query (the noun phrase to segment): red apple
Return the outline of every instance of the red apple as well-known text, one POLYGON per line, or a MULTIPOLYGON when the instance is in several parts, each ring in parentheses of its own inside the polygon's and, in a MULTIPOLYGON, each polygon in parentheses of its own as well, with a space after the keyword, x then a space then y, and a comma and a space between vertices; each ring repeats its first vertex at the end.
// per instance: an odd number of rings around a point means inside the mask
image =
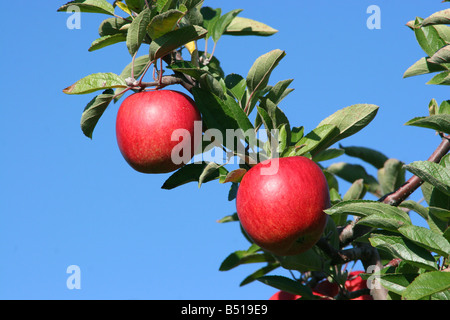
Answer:
MULTIPOLYGON (((366 289, 367 287, 366 281, 361 278, 359 274, 364 272, 362 271, 354 271, 350 272, 345 283, 345 287, 349 292, 358 291, 356 290, 366 289)), ((336 296, 339 292, 339 287, 336 283, 332 283, 326 280, 320 282, 314 287, 313 291, 319 294, 322 294, 326 296, 332 297, 336 296)), ((373 300, 373 297, 370 295, 364 295, 357 297, 350 300, 373 300)))
POLYGON ((285 291, 278 291, 269 298, 269 300, 296 300, 300 298, 302 297, 299 295, 295 295, 285 291))
POLYGON ((309 249, 320 239, 327 222, 327 216, 324 212, 330 205, 330 199, 327 181, 320 167, 315 162, 305 157, 295 156, 290 157, 271 159, 259 163, 250 169, 243 177, 238 190, 236 200, 237 213, 243 228, 251 239, 263 249, 277 255, 283 256, 299 254, 309 249))
POLYGON ((123 156, 130 166, 141 173, 167 173, 178 169, 191 159, 197 146, 201 139, 201 131, 198 137, 194 134, 195 122, 201 120, 201 116, 193 100, 185 94, 177 91, 164 90, 146 91, 133 94, 125 99, 119 109, 116 121, 116 135, 119 148, 123 156), (172 154, 175 147, 182 152, 188 152, 180 156, 187 161, 180 162, 178 154, 177 161, 173 161, 172 154), (176 135, 174 140, 171 134, 178 129, 186 134, 180 143, 180 136, 176 135))
MULTIPOLYGON (((351 292, 363 289, 367 289, 367 281, 362 279, 360 275, 359 274, 364 272, 362 271, 354 271, 349 274, 346 283, 345 281, 345 286, 349 292, 351 292)), ((373 297, 370 295, 363 295, 356 298, 350 300, 373 300, 373 297)))
POLYGON ((315 286, 313 290, 319 295, 333 298, 334 297, 339 293, 339 287, 337 283, 333 282, 329 282, 328 280, 325 280, 320 282, 315 286))
MULTIPOLYGON (((285 291, 278 291, 269 298, 269 300, 296 300, 301 298, 301 295, 295 295, 285 291)), ((316 296, 320 297, 319 300, 331 300, 330 296, 326 295, 325 296, 321 293, 317 292, 314 290, 313 289, 313 294, 316 296)))

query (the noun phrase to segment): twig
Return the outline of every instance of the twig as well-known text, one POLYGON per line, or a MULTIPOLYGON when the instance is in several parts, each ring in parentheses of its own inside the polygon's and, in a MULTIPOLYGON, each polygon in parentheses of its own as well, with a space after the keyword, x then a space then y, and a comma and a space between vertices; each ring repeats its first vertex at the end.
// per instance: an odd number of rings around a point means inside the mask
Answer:
MULTIPOLYGON (((337 250, 331 246, 325 238, 321 238, 316 245, 325 253, 330 257, 332 265, 341 264, 351 261, 361 260, 365 268, 369 266, 373 265, 381 269, 382 267, 381 260, 377 249, 367 244, 363 244, 346 250, 337 250)), ((424 182, 420 178, 414 175, 404 184, 394 192, 377 200, 383 203, 393 206, 398 206, 414 192, 424 182)), ((342 228, 339 237, 341 249, 353 242, 353 240, 364 235, 373 229, 367 226, 357 224, 360 218, 356 217, 354 221, 342 228)), ((450 151, 450 135, 442 136, 442 140, 440 144, 428 159, 428 161, 437 163, 450 151)), ((382 300, 386 298, 386 290, 383 288, 371 291, 371 293, 375 300, 382 300)))
MULTIPOLYGON (((394 192, 380 199, 379 201, 392 206, 398 206, 414 192, 418 188, 423 184, 423 180, 414 175, 404 184, 394 192)), ((342 247, 344 247, 350 243, 355 239, 365 234, 371 230, 371 228, 366 226, 356 224, 360 219, 358 216, 355 221, 343 228, 339 237, 342 247)), ((450 151, 450 140, 449 142, 450 135, 444 135, 440 144, 428 159, 428 161, 437 163, 450 151)))
POLYGON ((175 75, 172 75, 168 76, 164 76, 159 79, 156 79, 156 81, 150 82, 143 82, 132 79, 127 79, 127 85, 132 89, 139 89, 143 90, 146 88, 151 87, 155 87, 159 89, 166 87, 166 86, 178 84, 183 85, 188 91, 192 90, 193 86, 190 84, 186 82, 182 78, 175 75))
MULTIPOLYGON (((382 202, 393 206, 398 206, 410 195, 419 187, 420 187, 423 182, 420 178, 414 175, 402 186, 397 190, 393 193, 389 195, 382 202)), ((437 163, 449 152, 450 148, 450 140, 449 142, 450 135, 442 136, 442 142, 429 158, 428 161, 437 163)))

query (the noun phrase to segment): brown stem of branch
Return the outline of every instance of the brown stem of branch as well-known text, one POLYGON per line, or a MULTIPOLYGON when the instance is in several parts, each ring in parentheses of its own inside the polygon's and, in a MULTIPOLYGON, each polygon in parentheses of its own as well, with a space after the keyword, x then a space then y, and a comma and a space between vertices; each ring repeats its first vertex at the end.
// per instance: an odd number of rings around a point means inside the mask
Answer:
MULTIPOLYGON (((414 175, 403 185, 397 190, 393 193, 384 198, 382 202, 393 206, 398 206, 410 195, 419 187, 420 187, 423 182, 421 179, 414 175)), ((442 136, 442 142, 429 158, 428 161, 433 162, 438 162, 449 152, 450 148, 450 140, 449 142, 450 135, 442 136)))
MULTIPOLYGON (((324 237, 316 244, 320 249, 331 258, 331 265, 342 264, 352 261, 361 260, 365 268, 369 266, 373 265, 381 269, 382 267, 378 251, 370 245, 361 245, 345 250, 335 250, 324 237)), ((414 192, 424 182, 414 174, 409 180, 393 193, 379 199, 378 201, 394 206, 398 206, 414 192)), ((341 249, 353 242, 353 240, 371 231, 371 227, 356 224, 360 218, 357 217, 354 221, 342 229, 339 236, 341 249)), ((450 135, 441 136, 442 140, 440 144, 428 159, 429 161, 438 163, 450 150, 450 135)), ((383 300, 386 296, 386 290, 382 289, 372 290, 371 293, 375 300, 383 300)))
POLYGON ((159 89, 163 88, 167 86, 178 84, 182 85, 184 88, 190 92, 194 86, 191 84, 187 82, 182 78, 176 75, 169 75, 171 76, 167 76, 161 77, 161 79, 156 81, 150 82, 138 82, 128 83, 129 87, 142 90, 148 87, 155 87, 159 89))
MULTIPOLYGON (((423 182, 424 181, 414 175, 409 180, 393 193, 379 199, 379 201, 393 206, 398 206, 413 193, 416 189, 420 187, 423 182)), ((365 234, 371 230, 371 228, 366 226, 355 224, 360 219, 356 217, 356 220, 342 229, 339 238, 341 243, 341 247, 344 247, 350 243, 355 239, 365 234)), ((428 161, 437 163, 450 151, 450 140, 449 142, 450 135, 444 135, 440 144, 428 159, 428 161)))

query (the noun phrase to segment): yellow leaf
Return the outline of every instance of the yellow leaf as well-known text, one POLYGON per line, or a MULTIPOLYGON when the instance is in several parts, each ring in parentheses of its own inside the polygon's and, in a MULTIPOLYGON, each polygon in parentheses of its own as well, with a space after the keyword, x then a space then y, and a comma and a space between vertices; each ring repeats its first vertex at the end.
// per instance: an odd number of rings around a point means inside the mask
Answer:
POLYGON ((185 46, 188 50, 191 55, 196 49, 196 46, 195 41, 192 41, 186 44, 185 45, 185 46))
POLYGON ((130 10, 127 5, 119 1, 116 1, 116 5, 122 10, 131 16, 132 16, 132 14, 130 10))

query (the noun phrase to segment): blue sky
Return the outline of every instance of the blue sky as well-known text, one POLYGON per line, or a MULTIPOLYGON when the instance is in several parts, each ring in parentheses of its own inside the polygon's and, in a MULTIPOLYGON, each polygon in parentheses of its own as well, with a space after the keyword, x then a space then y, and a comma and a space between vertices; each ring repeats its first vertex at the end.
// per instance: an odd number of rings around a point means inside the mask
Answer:
MULTIPOLYGON (((3 37, 1 54, 2 80, 2 124, 0 131, 2 154, 0 161, 0 299, 268 299, 276 290, 257 282, 239 288, 239 283, 261 265, 242 266, 227 272, 218 271, 220 264, 229 253, 249 247, 236 224, 217 224, 216 220, 235 212, 235 203, 227 201, 228 185, 211 182, 198 189, 194 183, 169 191, 160 188, 169 175, 146 175, 135 172, 125 163, 116 145, 114 125, 118 105, 111 105, 100 120, 92 141, 83 136, 79 126, 80 114, 92 96, 66 96, 61 90, 88 74, 98 72, 119 72, 131 61, 125 45, 117 45, 91 53, 87 51, 91 42, 98 37, 97 26, 107 15, 82 14, 81 30, 69 30, 66 26, 67 14, 55 12, 65 1, 23 2, 14 1, 8 4, 10 14, 1 18, 3 37), (81 269, 81 290, 68 290, 66 268, 75 264, 81 269)), ((302 125, 310 131, 324 118, 341 108, 358 103, 371 103, 380 106, 378 115, 368 128, 341 142, 346 146, 369 146, 406 163, 427 159, 439 142, 433 131, 402 125, 413 117, 427 115, 428 102, 434 97, 438 102, 446 100, 445 87, 425 85, 430 76, 401 79, 405 70, 424 55, 406 22, 418 16, 425 17, 449 6, 438 1, 372 0, 320 1, 235 1, 205 0, 206 5, 223 8, 223 13, 240 7, 245 10, 239 15, 264 22, 280 31, 271 38, 245 37, 224 37, 219 41, 216 53, 226 73, 238 73, 245 76, 256 58, 273 49, 284 49, 287 54, 273 74, 270 83, 293 77, 295 91, 280 105, 295 126, 302 125), (366 25, 368 5, 378 5, 381 10, 381 30, 369 30, 366 25)), ((340 160, 359 163, 343 156, 340 160)))

